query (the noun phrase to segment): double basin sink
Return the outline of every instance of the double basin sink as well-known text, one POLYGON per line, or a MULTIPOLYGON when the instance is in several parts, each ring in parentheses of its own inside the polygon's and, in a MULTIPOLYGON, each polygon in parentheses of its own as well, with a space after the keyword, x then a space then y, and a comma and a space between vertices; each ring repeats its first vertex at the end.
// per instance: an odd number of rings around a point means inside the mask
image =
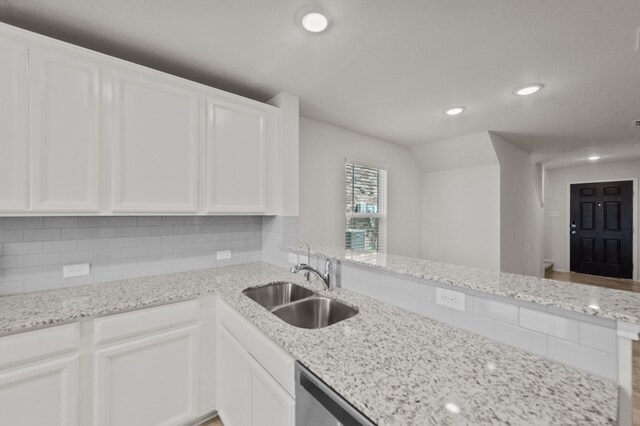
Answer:
POLYGON ((243 291, 245 295, 259 304, 287 323, 296 327, 308 329, 314 329, 323 328, 352 317, 358 313, 357 309, 330 298, 324 297, 313 291, 289 282, 276 282, 260 287, 247 288, 243 291))

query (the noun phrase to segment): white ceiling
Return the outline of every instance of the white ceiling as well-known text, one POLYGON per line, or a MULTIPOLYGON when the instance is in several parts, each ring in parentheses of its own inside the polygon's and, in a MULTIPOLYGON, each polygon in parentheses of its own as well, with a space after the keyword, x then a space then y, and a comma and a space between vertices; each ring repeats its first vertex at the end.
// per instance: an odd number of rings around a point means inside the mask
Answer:
POLYGON ((640 157, 640 128, 632 128, 631 121, 640 118, 640 52, 637 45, 640 20, 640 0, 401 0, 58 0, 0 0, 0 21, 12 24, 263 101, 284 90, 300 96, 302 115, 408 146, 489 130, 494 131, 539 158, 553 158, 556 154, 584 156, 580 146, 623 146, 628 157, 628 147, 640 157), (329 32, 314 35, 306 33, 297 25, 296 15, 305 5, 320 4, 333 18, 329 32), (531 82, 543 82, 546 88, 529 98, 511 95, 514 88, 531 82), (443 115, 443 109, 463 104, 468 110, 457 118, 443 115))

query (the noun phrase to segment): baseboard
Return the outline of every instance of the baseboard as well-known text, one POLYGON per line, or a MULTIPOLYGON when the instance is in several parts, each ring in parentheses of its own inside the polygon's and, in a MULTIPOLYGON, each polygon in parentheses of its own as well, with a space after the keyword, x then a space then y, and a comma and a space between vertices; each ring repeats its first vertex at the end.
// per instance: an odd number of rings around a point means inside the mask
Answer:
POLYGON ((218 415, 217 409, 213 411, 208 413, 193 420, 181 424, 181 426, 198 426, 205 422, 214 418, 218 415))

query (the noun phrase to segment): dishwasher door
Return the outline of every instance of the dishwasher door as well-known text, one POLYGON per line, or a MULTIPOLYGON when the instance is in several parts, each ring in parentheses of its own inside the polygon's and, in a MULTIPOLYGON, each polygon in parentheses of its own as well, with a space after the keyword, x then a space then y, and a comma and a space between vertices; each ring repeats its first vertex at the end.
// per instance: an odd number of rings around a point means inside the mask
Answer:
POLYGON ((366 417, 307 369, 300 363, 296 361, 296 426, 375 426, 375 424, 366 417))

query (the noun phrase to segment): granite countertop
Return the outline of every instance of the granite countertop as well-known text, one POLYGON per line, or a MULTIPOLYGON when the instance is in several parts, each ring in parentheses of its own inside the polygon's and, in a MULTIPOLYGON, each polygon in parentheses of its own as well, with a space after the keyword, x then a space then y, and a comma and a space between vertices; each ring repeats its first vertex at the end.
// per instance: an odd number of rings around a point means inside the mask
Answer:
MULTIPOLYGON (((470 267, 401 256, 328 247, 311 247, 311 254, 328 257, 338 261, 351 263, 411 277, 433 281, 496 295, 563 309, 590 315, 617 320, 640 326, 640 293, 598 287, 529 276, 470 267)), ((307 255, 307 248, 299 246, 287 246, 285 250, 307 255)))
POLYGON ((324 329, 308 330, 291 327, 241 293, 244 288, 281 280, 302 283, 303 277, 263 262, 213 269, 172 274, 95 285, 0 297, 0 333, 6 334, 38 327, 105 315, 212 294, 219 294, 225 302, 242 314, 371 419, 380 425, 514 424, 518 425, 579 424, 616 424, 618 395, 616 384, 551 361, 440 323, 343 289, 322 293, 359 308, 359 315, 324 329), (445 407, 450 402, 461 408, 458 414, 451 413, 445 407))

